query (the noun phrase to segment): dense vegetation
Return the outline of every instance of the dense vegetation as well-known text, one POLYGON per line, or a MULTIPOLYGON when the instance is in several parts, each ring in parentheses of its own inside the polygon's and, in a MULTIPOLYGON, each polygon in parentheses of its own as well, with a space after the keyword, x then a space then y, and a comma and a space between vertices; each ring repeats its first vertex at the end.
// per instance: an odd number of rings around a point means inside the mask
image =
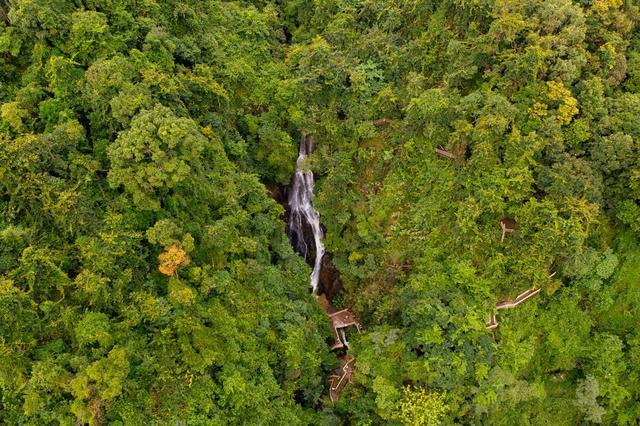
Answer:
POLYGON ((206 0, 3 0, 0 9, 0 420, 1 424, 451 424, 638 424, 640 415, 640 7, 636 0, 299 0, 227 2, 206 0), (346 286, 337 304, 354 308, 366 330, 350 337, 357 373, 335 406, 327 400, 325 375, 338 364, 324 342, 330 334, 325 316, 307 291, 309 267, 294 253, 284 233, 283 210, 264 188, 288 183, 295 166, 297 143, 302 133, 313 133, 317 148, 309 163, 318 176, 315 204, 327 229, 326 244, 346 286), (544 289, 536 298, 498 315, 499 327, 491 332, 484 326, 496 303, 534 286, 544 289), (518 227, 501 242, 500 220, 509 217, 518 227), (455 154, 456 160, 436 156, 435 147, 455 154))

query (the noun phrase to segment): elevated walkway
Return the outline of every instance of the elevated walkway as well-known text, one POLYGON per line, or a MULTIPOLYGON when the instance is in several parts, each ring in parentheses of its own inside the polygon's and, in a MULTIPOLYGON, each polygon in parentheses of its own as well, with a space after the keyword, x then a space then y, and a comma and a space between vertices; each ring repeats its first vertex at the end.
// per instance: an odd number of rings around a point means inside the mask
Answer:
MULTIPOLYGON (((511 300, 504 300, 497 303, 495 309, 497 310, 510 309, 515 307, 537 294, 541 291, 541 288, 532 288, 518 295, 515 299, 511 300)), ((486 329, 495 329, 498 325, 496 318, 495 313, 490 313, 488 322, 486 324, 486 329)))

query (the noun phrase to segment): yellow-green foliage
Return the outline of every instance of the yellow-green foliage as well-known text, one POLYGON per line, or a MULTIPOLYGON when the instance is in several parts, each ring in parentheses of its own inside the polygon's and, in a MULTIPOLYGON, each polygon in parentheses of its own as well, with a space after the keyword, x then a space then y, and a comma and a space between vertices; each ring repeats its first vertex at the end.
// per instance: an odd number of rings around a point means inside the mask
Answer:
POLYGON ((550 101, 559 103, 557 116, 561 123, 568 124, 571 122, 572 117, 578 113, 577 100, 571 96, 570 91, 560 82, 548 81, 547 84, 548 91, 547 96, 550 101))
POLYGON ((640 5, 635 0, 243 0, 0 0, 0 424, 87 424, 286 424, 480 424, 495 425, 634 424, 640 424, 640 300, 637 286, 640 210, 640 5), (314 202, 326 231, 325 245, 345 288, 333 305, 352 308, 365 327, 358 333, 347 331, 356 371, 334 406, 326 394, 326 375, 339 365, 325 343, 330 334, 326 315, 307 292, 310 269, 293 251, 285 234, 283 201, 296 163, 298 141, 302 133, 313 134, 316 148, 302 167, 316 174, 314 202), (498 329, 487 330, 486 323, 499 302, 531 288, 542 290, 515 309, 497 312, 498 329), (500 223, 504 218, 515 227, 503 240, 500 223))
POLYGON ((448 407, 446 403, 446 392, 431 391, 427 389, 419 387, 408 386, 404 388, 404 398, 400 401, 399 406, 400 419, 403 424, 413 426, 435 426, 441 423, 447 411, 448 407))

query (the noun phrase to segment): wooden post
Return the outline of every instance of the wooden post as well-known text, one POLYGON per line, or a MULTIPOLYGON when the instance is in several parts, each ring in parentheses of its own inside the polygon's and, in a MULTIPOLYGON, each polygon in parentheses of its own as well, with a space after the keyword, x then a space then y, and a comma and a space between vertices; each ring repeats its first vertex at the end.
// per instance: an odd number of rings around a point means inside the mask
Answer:
POLYGON ((490 329, 495 329, 498 325, 494 312, 489 315, 489 320, 486 325, 487 328, 490 329))

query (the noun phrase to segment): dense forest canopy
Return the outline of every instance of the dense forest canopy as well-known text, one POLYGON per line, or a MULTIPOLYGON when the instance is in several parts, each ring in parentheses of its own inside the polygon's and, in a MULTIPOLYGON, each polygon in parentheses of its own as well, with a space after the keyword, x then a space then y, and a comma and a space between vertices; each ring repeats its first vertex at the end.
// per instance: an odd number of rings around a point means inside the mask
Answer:
POLYGON ((554 425, 595 423, 631 425, 640 423, 640 3, 635 0, 262 0, 229 2, 213 0, 3 0, 0 4, 0 424, 267 424, 428 424, 554 425), (326 374, 339 365, 326 343, 331 334, 326 317, 308 290, 310 267, 293 250, 285 233, 284 208, 269 195, 291 181, 301 135, 313 134, 316 146, 306 165, 316 173, 315 205, 326 228, 325 243, 345 286, 334 303, 356 312, 365 329, 349 336, 357 372, 335 405, 327 397, 326 374), (485 326, 498 301, 512 299, 531 287, 542 291, 515 309, 498 311, 496 329, 485 326))

